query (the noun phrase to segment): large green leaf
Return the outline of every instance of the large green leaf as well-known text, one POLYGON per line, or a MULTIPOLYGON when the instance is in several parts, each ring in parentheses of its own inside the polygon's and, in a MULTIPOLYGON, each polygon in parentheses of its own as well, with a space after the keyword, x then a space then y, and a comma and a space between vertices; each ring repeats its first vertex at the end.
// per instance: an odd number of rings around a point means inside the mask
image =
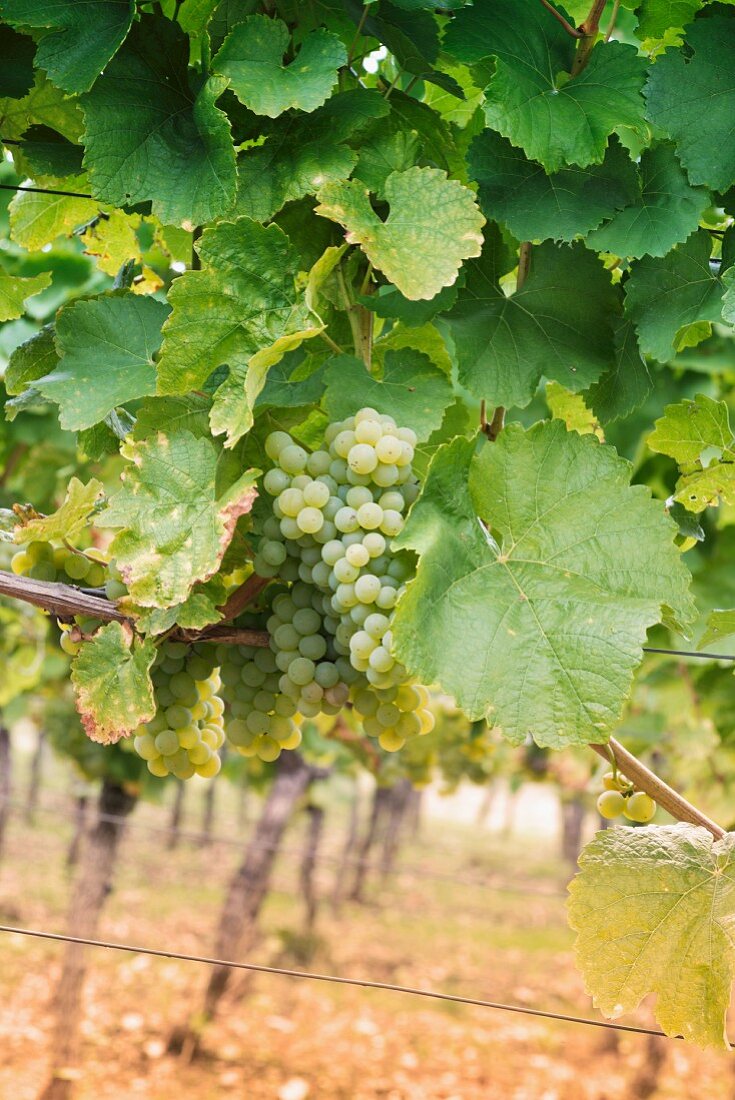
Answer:
POLYGON ((446 375, 422 352, 409 348, 386 351, 382 377, 378 379, 368 372, 363 362, 350 356, 340 356, 331 361, 326 370, 326 387, 323 404, 331 419, 344 419, 363 406, 371 407, 394 418, 398 424, 411 426, 420 441, 426 440, 441 425, 445 410, 453 400, 452 386, 446 375))
POLYGON ((164 608, 186 601, 193 583, 207 579, 215 573, 232 538, 238 518, 250 511, 256 495, 253 471, 244 472, 235 482, 224 487, 218 483, 218 466, 222 450, 210 437, 197 437, 187 430, 173 430, 123 444, 122 453, 130 462, 122 476, 124 486, 114 495, 99 521, 104 526, 123 529, 114 538, 111 550, 135 603, 143 606, 164 608))
POLYGON ((242 103, 257 114, 275 118, 292 107, 310 113, 327 100, 337 80, 338 69, 347 61, 347 50, 339 37, 322 28, 310 31, 301 42, 295 57, 286 65, 282 62, 290 44, 291 36, 286 23, 266 15, 249 15, 231 31, 213 62, 213 70, 228 78, 232 89, 242 103))
POLYGON ((71 674, 76 706, 86 733, 92 740, 106 744, 113 744, 132 733, 138 726, 151 720, 157 711, 149 671, 155 658, 156 649, 152 642, 138 639, 128 623, 111 622, 99 630, 90 641, 83 643, 81 650, 72 662, 71 674))
MULTIPOLYGON (((70 235, 75 228, 88 222, 98 214, 100 204, 93 199, 26 191, 15 194, 9 205, 10 233, 12 239, 26 249, 35 250, 52 243, 61 235, 70 235)), ((87 193, 86 176, 67 177, 64 181, 43 181, 47 183, 57 184, 56 188, 83 194, 87 193)))
POLYGON ((325 105, 309 115, 289 114, 280 119, 264 142, 243 152, 238 159, 238 187, 235 211, 262 222, 269 220, 286 203, 314 193, 326 183, 348 178, 357 161, 358 154, 345 143, 363 130, 388 114, 388 103, 377 90, 358 88, 333 96, 325 105))
POLYGON ((190 86, 188 72, 189 40, 176 25, 165 20, 145 18, 135 25, 125 44, 90 91, 82 97, 86 126, 83 140, 86 148, 85 161, 95 197, 118 207, 151 200, 154 213, 164 222, 197 226, 227 211, 233 204, 236 188, 235 158, 228 117, 214 105, 227 83, 222 77, 212 77, 194 91, 190 86))
POLYGON ((731 16, 716 16, 693 23, 687 33, 687 50, 672 49, 665 52, 650 69, 646 92, 648 115, 652 122, 676 141, 679 157, 692 182, 723 191, 729 188, 735 180, 735 146, 732 140, 732 120, 735 109, 735 72, 731 62, 735 45, 735 19, 731 16))
POLYGON ((626 283, 625 312, 635 325, 641 348, 645 353, 662 362, 670 360, 675 352, 675 338, 681 328, 699 321, 717 321, 721 318, 723 289, 722 280, 710 268, 711 239, 707 231, 701 228, 663 258, 643 258, 633 265, 630 277, 626 283))
POLYGON ((456 305, 445 315, 455 347, 460 380, 473 394, 494 404, 525 406, 531 400, 542 374, 556 380, 574 392, 586 388, 614 363, 613 327, 619 310, 617 293, 601 262, 580 243, 569 246, 556 246, 549 242, 533 248, 530 272, 522 288, 507 298, 497 284, 492 241, 481 259, 468 265, 465 285, 459 292, 456 305))
POLYGON ((14 319, 20 317, 24 311, 24 302, 38 294, 49 286, 51 281, 51 272, 44 272, 31 277, 21 277, 0 273, 0 322, 14 319))
POLYGON ((636 170, 627 153, 618 142, 611 143, 601 164, 585 168, 567 167, 548 175, 542 165, 530 160, 501 135, 491 130, 484 130, 471 144, 468 157, 471 176, 478 181, 481 204, 486 215, 505 224, 519 240, 540 240, 551 239, 569 241, 594 229, 618 210, 634 202, 638 191, 636 170))
POLYGON ((614 215, 612 219, 588 236, 586 244, 595 251, 610 252, 619 256, 639 257, 644 255, 663 256, 675 245, 685 240, 697 227, 700 217, 711 200, 705 189, 692 187, 678 161, 672 145, 665 143, 643 152, 640 163, 641 191, 626 207, 614 215))
POLYGON ((735 867, 733 863, 734 833, 716 841, 706 829, 686 824, 660 827, 609 829, 599 833, 580 855, 580 873, 570 884, 569 919, 577 934, 576 957, 590 995, 605 1015, 614 1018, 636 1009, 647 994, 657 993, 655 1016, 667 1035, 681 1035, 700 1046, 729 1049, 725 1029, 735 964, 732 929, 735 925, 735 867))
POLYGON ((583 72, 569 79, 576 43, 541 3, 518 5, 517 0, 495 0, 462 9, 455 17, 445 36, 445 48, 461 61, 476 62, 493 55, 497 66, 488 86, 485 110, 488 125, 522 148, 530 159, 540 161, 551 173, 568 163, 582 166, 602 162, 608 138, 618 127, 642 128, 644 108, 641 92, 645 75, 645 59, 638 56, 635 47, 617 42, 597 43, 583 72))
POLYGON ((64 501, 55 512, 47 516, 22 517, 12 533, 15 543, 26 543, 36 540, 49 542, 56 539, 64 539, 73 540, 86 526, 104 492, 104 485, 93 477, 85 486, 77 477, 72 477, 69 482, 64 501))
POLYGON ((677 30, 687 26, 701 7, 705 0, 642 0, 637 7, 638 24, 637 36, 642 39, 659 39, 667 37, 666 32, 672 29, 677 30))
POLYGON ((100 421, 117 406, 131 400, 156 393, 156 377, 154 359, 161 342, 161 327, 169 312, 168 306, 151 297, 136 295, 128 291, 115 291, 109 294, 70 304, 60 311, 56 325, 56 340, 60 361, 53 371, 34 383, 43 396, 59 405, 61 426, 72 431, 87 428, 100 421))
POLYGON ((232 374, 214 398, 226 407, 215 410, 213 424, 216 434, 226 431, 232 443, 252 424, 252 407, 266 380, 268 368, 300 343, 321 331, 321 324, 308 309, 302 292, 294 287, 300 261, 287 236, 275 225, 264 227, 244 216, 233 223, 223 222, 205 231, 198 248, 204 268, 183 274, 173 285, 168 296, 174 311, 164 327, 164 341, 158 369, 159 393, 181 393, 200 388, 215 368, 227 363, 232 374))
POLYGON ((84 4, 76 0, 2 0, 0 11, 3 20, 19 27, 48 28, 48 32, 41 37, 36 54, 36 65, 46 71, 56 86, 68 93, 82 92, 89 89, 123 42, 131 26, 135 10, 134 0, 85 0, 84 4))
POLYGON ((634 327, 630 320, 622 318, 617 323, 615 334, 615 362, 587 391, 587 401, 602 423, 607 423, 629 415, 643 403, 652 389, 651 375, 639 347, 634 327))
POLYGON ((8 362, 4 378, 4 384, 8 393, 14 395, 20 394, 28 385, 52 371, 58 362, 58 355, 55 344, 53 326, 47 325, 14 350, 8 362))
POLYGON ((368 190, 357 180, 328 184, 318 192, 319 205, 315 212, 345 226, 347 242, 360 245, 372 263, 409 299, 431 299, 444 287, 454 283, 463 260, 480 254, 483 239, 481 232, 485 219, 475 204, 472 192, 457 181, 448 179, 442 170, 414 167, 403 172, 393 172, 386 180, 383 196, 391 208, 384 222, 371 207, 368 190))
POLYGON ((552 746, 606 741, 617 723, 650 626, 659 621, 666 607, 685 620, 692 616, 688 574, 673 540, 675 526, 645 487, 629 485, 630 465, 591 435, 569 434, 559 420, 535 425, 529 432, 510 425, 473 457, 476 443, 459 439, 441 449, 434 458, 423 489, 396 544, 419 553, 418 572, 400 602, 394 621, 395 655, 424 683, 438 683, 473 720, 486 716, 510 740, 519 744, 531 735, 538 744, 552 746))

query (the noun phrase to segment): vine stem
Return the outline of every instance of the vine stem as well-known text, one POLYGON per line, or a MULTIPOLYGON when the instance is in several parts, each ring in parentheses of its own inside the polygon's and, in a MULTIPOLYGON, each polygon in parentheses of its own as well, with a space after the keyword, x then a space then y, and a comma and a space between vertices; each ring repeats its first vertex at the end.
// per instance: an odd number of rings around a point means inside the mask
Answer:
POLYGON ((636 788, 645 792, 674 818, 680 821, 700 826, 708 830, 715 839, 722 839, 726 834, 723 829, 662 780, 615 739, 611 738, 607 744, 593 744, 589 746, 609 764, 611 755, 618 769, 633 783, 636 788))
POLYGON ((579 39, 571 70, 571 77, 578 75, 587 65, 597 37, 600 19, 608 0, 593 0, 590 11, 578 29, 583 33, 579 39))
MULTIPOLYGON (((67 622, 76 615, 85 615, 106 622, 116 621, 134 626, 133 620, 108 599, 85 592, 73 586, 59 583, 36 580, 0 570, 0 594, 28 603, 47 611, 62 621, 67 622)), ((268 632, 241 629, 223 624, 215 625, 199 630, 186 630, 179 628, 168 635, 171 639, 193 644, 200 641, 227 644, 240 644, 266 648, 269 644, 268 632)), ((242 606, 251 601, 263 585, 252 584, 248 592, 248 597, 242 606)), ((234 605, 234 599, 249 585, 247 581, 231 598, 237 615, 242 608, 234 605)), ((228 609, 227 603, 222 609, 224 614, 228 609)), ((255 578, 259 583, 262 578, 255 578)))
MULTIPOLYGON (((489 422, 486 417, 486 407, 484 399, 481 403, 480 418, 482 431, 491 442, 495 441, 504 427, 506 410, 504 406, 500 405, 495 408, 492 418, 489 422)), ((530 270, 532 247, 530 240, 520 243, 516 283, 516 293, 522 288, 530 270)))
POLYGON ((557 20, 564 28, 567 33, 573 38, 578 39, 583 37, 584 32, 573 27, 563 15, 547 0, 539 0, 542 4, 557 20))

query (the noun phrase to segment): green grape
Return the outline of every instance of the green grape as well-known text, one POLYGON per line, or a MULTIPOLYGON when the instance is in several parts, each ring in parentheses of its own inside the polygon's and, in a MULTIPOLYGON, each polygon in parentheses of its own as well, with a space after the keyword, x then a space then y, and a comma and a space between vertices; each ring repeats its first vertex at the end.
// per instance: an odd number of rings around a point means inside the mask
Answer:
POLYGON ((368 552, 370 557, 374 559, 384 554, 386 549, 386 540, 378 531, 366 533, 362 539, 362 544, 368 552))
POLYGON ((265 474, 263 481, 264 488, 271 496, 278 497, 289 487, 291 478, 281 468, 274 467, 265 474))
POLYGON ((621 815, 626 807, 626 800, 622 794, 618 791, 612 790, 606 790, 597 798, 597 809, 600 815, 606 819, 611 820, 621 815))
POLYGON ((51 582, 56 579, 56 569, 52 562, 44 559, 32 564, 28 572, 31 578, 37 580, 51 582))
POLYGON ((375 602, 381 591, 381 583, 379 578, 373 574, 364 574, 357 579, 354 585, 354 589, 355 595, 360 602, 366 604, 375 602))
POLYGON ((358 443, 353 445, 346 456, 349 468, 355 473, 361 475, 371 474, 376 468, 378 464, 378 459, 374 447, 367 443, 358 443))
POLYGON ((25 551, 32 565, 37 565, 44 561, 53 565, 53 548, 49 543, 41 541, 31 541, 26 547, 25 551))
POLYGON ((156 735, 155 740, 155 744, 156 748, 161 755, 171 755, 179 749, 179 741, 177 733, 173 730, 167 729, 156 735))
POLYGON ((283 746, 271 737, 264 735, 258 740, 257 751, 258 755, 264 762, 273 762, 280 756, 283 746))
POLYGON ((73 580, 82 580, 86 578, 90 572, 92 567, 92 562, 83 555, 71 553, 68 556, 64 564, 64 569, 67 575, 73 580))
POLYGON ((288 673, 289 678, 298 686, 303 686, 311 682, 314 676, 315 668, 315 662, 305 657, 298 657, 293 660, 289 666, 288 673))
POLYGON ((271 460, 276 461, 284 448, 292 444, 292 439, 286 432, 280 431, 276 431, 269 434, 265 441, 265 447, 266 453, 271 460))
POLYGON ((154 737, 148 733, 144 733, 134 737, 134 747, 136 752, 143 760, 148 761, 156 759, 160 754, 156 746, 154 737))
POLYGON ((327 641, 320 635, 312 635, 302 638, 299 644, 299 654, 303 657, 315 662, 319 660, 327 654, 327 641))
POLYGON ((300 446, 290 442, 280 452, 278 456, 278 462, 282 470, 290 474, 300 474, 305 470, 308 458, 307 452, 300 446))
POLYGON ((22 575, 29 572, 34 563, 27 551, 20 551, 15 554, 11 560, 11 571, 17 575, 22 575))
MULTIPOLYGON (((624 816, 631 821, 639 823, 645 823, 651 820, 654 816, 656 812, 656 803, 649 795, 641 791, 637 791, 624 800, 624 816)), ((604 792, 600 799, 606 796, 616 792, 604 792)))
POLYGON ((330 491, 328 486, 322 482, 318 481, 312 481, 303 489, 303 498, 306 505, 312 507, 323 509, 327 504, 330 498, 330 491))
MULTIPOLYGON (((359 575, 359 569, 351 564, 347 556, 343 557, 334 566, 334 575, 340 583, 351 583, 356 581, 359 575)), ((349 550, 357 550, 359 547, 348 547, 349 550)))
POLYGON ((127 595, 128 591, 126 585, 121 581, 114 578, 109 578, 105 583, 105 593, 109 601, 115 602, 127 595))
POLYGON ((104 586, 106 581, 106 574, 104 566, 98 562, 93 562, 90 567, 85 579, 88 587, 93 588, 99 588, 104 586))
POLYGON ((322 527, 324 523, 324 515, 317 507, 303 507, 296 518, 296 522, 300 531, 306 534, 313 534, 319 531, 322 527))
POLYGON ((82 642, 73 640, 68 631, 62 631, 60 638, 60 648, 68 655, 73 657, 78 654, 82 646, 82 642))

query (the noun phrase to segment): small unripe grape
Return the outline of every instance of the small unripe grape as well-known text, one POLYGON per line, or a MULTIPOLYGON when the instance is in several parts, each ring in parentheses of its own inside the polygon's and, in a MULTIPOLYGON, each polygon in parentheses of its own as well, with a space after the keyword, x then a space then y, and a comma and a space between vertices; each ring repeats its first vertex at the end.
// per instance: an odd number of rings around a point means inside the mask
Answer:
POLYGON ((11 563, 11 571, 18 576, 28 572, 34 564, 29 555, 26 551, 20 551, 13 556, 11 563))
POLYGON ((168 769, 161 756, 158 756, 152 759, 148 759, 147 763, 147 767, 150 773, 159 778, 163 778, 169 774, 168 769))
POLYGON ((257 755, 265 762, 273 762, 280 756, 282 749, 282 745, 272 738, 268 736, 262 736, 257 743, 257 755))
POLYGON ((606 790, 597 798, 597 809, 600 816, 607 820, 611 820, 621 815, 626 807, 626 800, 620 792, 615 790, 606 790))
POLYGON ((385 488, 396 485, 400 479, 398 466, 393 463, 388 465, 380 465, 373 473, 372 478, 376 485, 385 488))
POLYGON ((281 748, 285 750, 294 750, 301 744, 302 738, 302 734, 299 728, 294 726, 293 730, 289 737, 280 741, 281 748))
POLYGON ((167 729, 156 735, 155 740, 155 747, 160 754, 165 756, 171 755, 179 750, 179 739, 175 731, 167 729))
POLYGON ((376 718, 383 728, 393 728, 400 718, 401 713, 395 703, 382 703, 378 708, 376 714, 376 718))
POLYGON ((106 579, 106 574, 104 566, 100 563, 94 561, 90 566, 85 579, 87 587, 98 588, 104 586, 106 579))
POLYGON ((402 713, 396 725, 396 732, 402 737, 407 740, 420 735, 421 731, 421 717, 416 713, 410 712, 402 713))
POLYGON ((291 517, 284 517, 280 523, 280 527, 281 533, 285 539, 295 541, 300 538, 303 533, 299 527, 295 519, 291 517))
POLYGON ((340 583, 351 583, 356 581, 359 575, 359 569, 351 564, 345 555, 345 557, 336 562, 334 566, 334 574, 340 583))
POLYGON ((64 567, 65 571, 70 578, 74 580, 82 580, 87 577, 92 567, 92 562, 82 554, 68 554, 64 567))
POLYGON ((378 502, 384 510, 393 510, 401 513, 405 507, 405 503, 403 495, 399 490, 388 490, 380 496, 378 502))
POLYGON ((383 517, 383 510, 375 503, 364 503, 357 511, 357 519, 360 526, 367 530, 373 530, 380 527, 383 517))
POLYGON ((271 433, 266 437, 265 444, 266 453, 271 460, 276 461, 284 448, 292 444, 292 439, 288 434, 282 431, 276 431, 271 433))
POLYGON ((362 537, 362 544, 368 551, 371 558, 376 558, 383 554, 386 549, 386 540, 378 531, 371 531, 362 537))
POLYGON ((221 769, 221 761, 219 756, 214 752, 205 763, 196 767, 196 772, 200 777, 207 778, 213 778, 218 775, 221 769))
POLYGON ((336 665, 329 661, 323 661, 316 666, 314 677, 316 683, 325 690, 334 687, 337 683, 339 679, 339 674, 336 665))
POLYGON ((320 450, 310 454, 307 460, 307 472, 314 478, 321 477, 327 474, 331 463, 331 459, 327 451, 320 450))
MULTIPOLYGON (((357 512, 352 507, 343 507, 335 514, 334 521, 337 530, 346 533, 353 532, 357 530, 361 523, 357 512)), ((363 505, 362 507, 371 507, 363 505)), ((375 526, 379 526, 378 522, 375 526)))
POLYGON ((291 480, 288 474, 279 468, 275 467, 267 471, 263 479, 263 485, 266 491, 272 496, 277 497, 290 486, 291 480))
POLYGON ((297 488, 292 487, 284 490, 277 499, 284 516, 295 518, 303 508, 305 503, 302 491, 297 488))
MULTIPOLYGON (((354 432, 349 430, 344 430, 337 435, 332 444, 331 450, 340 458, 347 459, 350 451, 356 442, 354 432)), ((334 478, 339 481, 339 478, 334 478)))
POLYGON ((260 548, 259 553, 269 565, 277 567, 281 565, 285 560, 287 556, 287 552, 285 547, 281 542, 264 540, 260 548))
POLYGON ((400 512, 390 509, 383 511, 383 520, 381 524, 381 531, 389 537, 394 537, 400 533, 404 526, 404 519, 400 512))
POLYGON ((375 602, 378 596, 381 592, 381 583, 379 578, 372 574, 366 574, 359 577, 355 583, 354 588, 355 595, 360 602, 367 604, 375 602))
POLYGON ((345 482, 348 470, 347 462, 341 458, 336 458, 330 463, 329 473, 336 483, 341 485, 345 482))
POLYGON ((421 735, 431 732, 435 724, 435 719, 433 713, 427 709, 422 709, 417 712, 421 722, 421 727, 420 731, 421 735))
MULTIPOLYGON (((649 821, 654 817, 656 810, 656 803, 649 795, 641 791, 636 791, 625 800, 624 816, 630 820, 639 823, 645 823, 649 821)), ((601 798, 607 794, 613 792, 604 792, 601 798)))
POLYGON ((362 630, 358 630, 352 637, 349 642, 351 655, 361 660, 367 660, 376 647, 377 643, 375 639, 366 631, 362 630))
POLYGON ((334 566, 341 558, 345 556, 345 549, 341 541, 337 540, 332 540, 322 546, 321 553, 322 560, 329 566, 334 566))
POLYGON ((319 531, 324 523, 324 516, 320 509, 313 507, 304 507, 299 513, 296 518, 296 522, 301 532, 311 534, 319 531))
POLYGON ((389 729, 381 732, 378 738, 379 746, 386 751, 391 752, 400 750, 405 745, 405 740, 400 736, 396 730, 389 729))
POLYGON ((385 434, 375 446, 375 451, 380 462, 384 464, 395 464, 402 454, 402 444, 400 439, 390 434, 385 434))
POLYGON ((347 547, 345 551, 345 559, 351 567, 358 569, 366 565, 370 559, 370 555, 366 547, 361 543, 357 543, 347 547))
POLYGON ((147 733, 134 737, 134 747, 136 752, 142 759, 147 761, 154 759, 160 755, 156 747, 154 737, 147 733))
POLYGON ((373 502, 373 495, 370 489, 364 486, 353 486, 347 492, 345 497, 347 505, 353 508, 357 509, 363 504, 373 502))
POLYGON ((337 588, 335 594, 336 599, 346 608, 352 608, 358 601, 354 584, 348 583, 340 583, 337 588))
POLYGON ((60 639, 60 646, 63 652, 72 657, 77 655, 81 648, 83 642, 72 640, 68 632, 62 632, 60 639))
POLYGON ((282 470, 291 475, 297 475, 302 473, 305 469, 308 458, 308 454, 303 448, 296 444, 292 443, 282 449, 278 456, 278 462, 282 470))
POLYGON ((53 563, 54 557, 54 552, 53 548, 49 543, 38 540, 29 542, 26 548, 26 552, 32 564, 35 565, 44 562, 53 563))
POLYGON ((321 617, 312 607, 302 607, 295 611, 292 622, 293 626, 300 635, 304 636, 313 634, 320 629, 321 623, 321 617))
POLYGON ((376 671, 382 673, 388 672, 393 668, 395 661, 389 651, 383 646, 379 644, 372 652, 369 659, 370 667, 376 671))
POLYGON ((301 657, 296 657, 289 666, 288 675, 295 685, 302 687, 309 683, 313 680, 315 669, 315 665, 313 661, 307 658, 301 657))
POLYGON ((324 508, 330 499, 330 492, 328 487, 323 482, 313 481, 302 490, 304 502, 307 506, 319 508, 324 508))
POLYGON ((369 443, 356 443, 350 450, 347 456, 347 461, 350 468, 353 472, 359 475, 366 475, 372 473, 376 468, 378 464, 378 459, 374 448, 369 443))
POLYGON ((376 606, 383 610, 390 610, 397 604, 397 592, 394 588, 384 585, 380 590, 375 600, 376 606))
POLYGON ((199 734, 198 727, 192 724, 176 731, 178 738, 180 747, 188 750, 194 747, 199 741, 199 734))
POLYGON ((412 429, 406 427, 402 427, 397 430, 396 435, 401 441, 406 442, 413 448, 415 448, 417 441, 417 437, 415 433, 412 429))
POLYGON ((355 437, 358 444, 368 444, 374 447, 382 437, 383 433, 383 427, 377 419, 363 419, 355 423, 355 437))

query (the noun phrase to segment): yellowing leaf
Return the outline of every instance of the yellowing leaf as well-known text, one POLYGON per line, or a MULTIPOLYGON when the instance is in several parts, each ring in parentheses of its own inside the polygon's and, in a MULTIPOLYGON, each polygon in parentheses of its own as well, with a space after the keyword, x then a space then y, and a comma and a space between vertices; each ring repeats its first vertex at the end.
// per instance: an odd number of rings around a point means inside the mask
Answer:
POLYGON ((15 529, 13 533, 15 543, 27 543, 35 540, 46 541, 57 539, 73 539, 86 525, 104 491, 103 483, 92 478, 85 486, 78 478, 72 477, 69 483, 63 504, 52 514, 23 521, 15 529))
POLYGON ((140 725, 151 720, 155 716, 156 708, 149 672, 157 651, 152 642, 138 639, 128 623, 111 622, 99 630, 90 641, 84 642, 78 654, 72 662, 71 677, 74 688, 76 706, 87 735, 94 741, 111 744, 130 734, 140 725))

